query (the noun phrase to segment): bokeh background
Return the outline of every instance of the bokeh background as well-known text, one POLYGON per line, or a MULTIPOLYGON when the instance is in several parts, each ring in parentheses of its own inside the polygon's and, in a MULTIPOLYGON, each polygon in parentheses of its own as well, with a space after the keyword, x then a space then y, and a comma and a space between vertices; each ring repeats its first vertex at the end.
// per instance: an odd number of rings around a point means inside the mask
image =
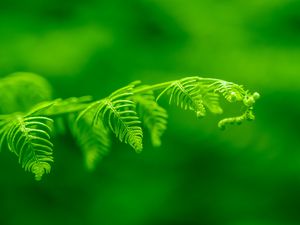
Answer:
POLYGON ((195 75, 219 78, 243 84, 251 90, 260 92, 262 96, 256 106, 257 121, 220 132, 216 125, 218 117, 209 114, 205 119, 197 120, 192 113, 181 111, 162 102, 169 112, 169 125, 161 148, 154 150, 146 139, 143 154, 136 154, 128 146, 115 142, 112 150, 93 173, 86 172, 81 154, 71 137, 65 136, 55 140, 55 163, 51 174, 41 182, 35 182, 31 175, 24 172, 13 155, 3 151, 0 157, 0 225, 50 225, 54 224, 127 225, 188 225, 192 224, 217 225, 300 225, 300 140, 299 136, 300 96, 300 0, 253 0, 249 1, 233 0, 224 1, 214 0, 118 0, 107 1, 87 0, 62 1, 58 0, 0 0, 0 73, 1 77, 17 71, 25 71, 37 73, 48 79, 54 87, 56 97, 91 95, 100 98, 136 79, 150 84, 195 75))

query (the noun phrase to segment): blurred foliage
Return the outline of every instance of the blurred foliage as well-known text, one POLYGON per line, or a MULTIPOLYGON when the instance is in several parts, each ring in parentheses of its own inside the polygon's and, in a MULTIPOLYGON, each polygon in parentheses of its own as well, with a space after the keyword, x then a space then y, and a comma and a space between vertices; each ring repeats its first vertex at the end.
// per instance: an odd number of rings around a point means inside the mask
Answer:
POLYGON ((55 97, 90 95, 102 97, 136 79, 149 83, 161 82, 192 75, 215 77, 243 84, 249 89, 258 91, 263 95, 256 108, 256 122, 239 127, 233 127, 222 133, 214 125, 218 118, 208 117, 202 121, 195 119, 192 113, 170 109, 169 128, 163 139, 163 145, 158 151, 145 142, 145 151, 138 155, 122 144, 114 143, 112 153, 105 158, 94 173, 87 173, 84 169, 81 154, 71 137, 62 137, 56 142, 55 165, 52 174, 40 183, 36 183, 16 165, 15 158, 8 153, 1 153, 0 174, 1 183, 0 198, 0 225, 77 224, 116 224, 145 225, 156 224, 289 225, 300 224, 300 144, 298 122, 300 111, 299 101, 300 93, 300 2, 296 0, 209 1, 187 0, 142 0, 114 1, 80 0, 70 1, 46 0, 40 1, 0 0, 0 75, 4 76, 17 71, 26 71, 41 74, 52 82, 55 97))

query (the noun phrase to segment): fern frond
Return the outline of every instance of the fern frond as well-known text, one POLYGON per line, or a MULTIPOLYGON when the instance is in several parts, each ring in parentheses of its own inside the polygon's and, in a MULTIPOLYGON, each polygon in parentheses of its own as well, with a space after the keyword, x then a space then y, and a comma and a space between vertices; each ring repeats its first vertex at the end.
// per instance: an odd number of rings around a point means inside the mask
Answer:
POLYGON ((175 103, 177 106, 185 110, 190 110, 195 111, 197 117, 201 117, 205 116, 206 112, 206 111, 201 93, 201 89, 199 88, 199 84, 198 77, 189 77, 179 80, 175 81, 172 83, 161 92, 157 98, 157 100, 165 93, 170 96, 169 99, 169 104, 175 103))
POLYGON ((218 95, 218 93, 222 94, 227 101, 230 102, 243 102, 245 108, 246 108, 244 113, 242 115, 234 117, 225 118, 219 121, 218 126, 220 128, 223 130, 225 129, 227 125, 232 124, 240 124, 244 121, 248 120, 249 121, 254 120, 253 107, 255 101, 259 99, 260 95, 256 92, 252 94, 247 90, 244 89, 242 85, 238 85, 234 83, 220 80, 217 80, 213 79, 216 80, 209 85, 208 85, 206 89, 211 93, 218 95))
POLYGON ((4 79, 0 79, 0 113, 8 113, 0 116, 0 143, 1 149, 6 146, 12 152, 17 155, 19 162, 24 169, 35 174, 36 180, 40 180, 45 173, 49 173, 53 159, 53 145, 50 139, 53 127, 57 130, 59 125, 65 128, 66 122, 69 122, 71 130, 84 155, 88 169, 93 169, 101 158, 107 154, 111 146, 110 132, 114 133, 119 140, 128 144, 139 153, 143 147, 142 142, 143 136, 142 125, 149 130, 153 146, 161 145, 161 137, 166 129, 167 123, 167 111, 155 102, 154 91, 162 89, 156 100, 166 94, 169 98, 169 103, 174 104, 183 109, 194 111, 199 118, 206 115, 206 109, 215 114, 222 114, 219 97, 223 96, 228 102, 241 102, 245 110, 242 115, 223 119, 217 124, 222 130, 229 124, 239 124, 246 120, 254 120, 253 107, 260 94, 256 92, 252 94, 242 86, 234 83, 212 78, 189 77, 174 81, 170 81, 149 86, 137 86, 141 83, 138 81, 117 90, 107 97, 93 102, 91 97, 86 97, 50 100, 50 88, 45 80, 33 74, 19 73, 4 79))
POLYGON ((238 85, 234 83, 226 81, 221 80, 217 80, 209 85, 207 88, 209 89, 213 89, 215 93, 220 93, 224 96, 227 101, 232 102, 238 101, 242 101, 244 97, 247 93, 244 89, 242 85, 238 85))
POLYGON ((12 121, 14 117, 11 115, 1 115, 0 118, 0 138, 1 136, 0 141, 0 153, 1 151, 4 147, 4 143, 6 142, 6 138, 7 132, 10 128, 11 124, 11 120, 12 121))
POLYGON ((102 121, 97 121, 97 123, 93 124, 92 116, 95 112, 90 111, 90 112, 82 117, 75 123, 74 115, 71 116, 69 122, 70 122, 71 130, 79 146, 83 153, 85 160, 85 164, 88 170, 94 170, 98 162, 109 152, 111 145, 111 140, 110 133, 104 126, 102 121))
POLYGON ((220 105, 220 95, 210 88, 208 87, 210 86, 200 81, 198 84, 199 86, 201 97, 202 95, 203 104, 211 113, 216 114, 222 114, 223 112, 223 110, 220 105))
POLYGON ((158 104, 155 100, 154 93, 151 91, 148 92, 143 94, 135 95, 132 98, 134 102, 136 102, 137 106, 137 110, 140 117, 144 126, 147 128, 151 136, 151 141, 153 146, 158 148, 161 144, 161 137, 165 131, 167 127, 167 121, 168 115, 166 110, 160 106, 158 104))
POLYGON ((19 115, 13 120, 9 123, 9 127, 1 138, 6 137, 9 150, 16 154, 22 167, 25 171, 29 171, 35 174, 35 179, 40 181, 44 173, 49 173, 51 169, 50 163, 54 162, 52 154, 53 150, 53 145, 50 139, 51 127, 53 120, 49 118, 45 117, 37 116, 23 116, 25 117, 19 115))
POLYGON ((83 111, 78 115, 77 121, 86 114, 90 111, 95 109, 95 112, 93 116, 93 124, 96 124, 99 120, 103 121, 104 125, 110 129, 116 136, 121 142, 127 143, 134 148, 136 152, 140 152, 142 149, 142 142, 143 134, 142 129, 140 126, 141 123, 137 115, 135 103, 133 101, 126 99, 132 95, 132 91, 135 85, 131 84, 114 92, 108 97, 104 99, 91 104, 83 111))

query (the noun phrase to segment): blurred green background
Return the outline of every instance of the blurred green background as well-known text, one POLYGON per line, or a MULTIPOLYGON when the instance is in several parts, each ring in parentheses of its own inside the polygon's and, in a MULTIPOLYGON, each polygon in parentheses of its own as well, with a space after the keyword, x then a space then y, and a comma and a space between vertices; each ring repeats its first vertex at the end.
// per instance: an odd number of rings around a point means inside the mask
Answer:
POLYGON ((139 79, 150 84, 195 75, 219 78, 243 84, 251 90, 260 92, 262 97, 256 106, 256 121, 221 132, 217 128, 218 117, 209 115, 202 120, 197 120, 193 113, 181 111, 162 102, 170 114, 168 130, 164 136, 162 148, 153 149, 146 138, 143 154, 136 154, 128 146, 115 142, 112 151, 100 164, 94 173, 89 173, 85 170, 81 154, 71 137, 62 137, 55 140, 55 163, 51 174, 41 182, 35 182, 31 174, 24 173, 14 156, 7 152, 0 152, 0 225, 98 224, 113 225, 188 225, 192 224, 215 225, 300 225, 300 140, 299 136, 300 96, 300 0, 254 0, 250 1, 232 0, 116 0, 108 1, 86 0, 61 1, 55 0, 0 0, 0 73, 1 77, 17 71, 27 71, 37 73, 48 79, 54 87, 56 97, 91 95, 100 98, 132 81, 139 79))

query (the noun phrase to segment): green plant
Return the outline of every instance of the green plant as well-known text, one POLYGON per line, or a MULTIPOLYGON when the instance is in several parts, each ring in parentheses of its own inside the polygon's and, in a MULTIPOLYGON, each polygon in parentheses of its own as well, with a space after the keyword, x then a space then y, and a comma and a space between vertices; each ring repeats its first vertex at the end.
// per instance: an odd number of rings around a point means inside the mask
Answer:
POLYGON ((196 77, 189 77, 178 80, 152 85, 141 85, 141 82, 137 81, 117 90, 105 98, 94 101, 89 97, 62 99, 51 100, 51 88, 47 81, 36 75, 28 73, 17 73, 0 80, 1 99, 6 103, 1 105, 0 128, 0 141, 1 149, 7 148, 18 157, 19 162, 24 169, 35 174, 35 179, 40 181, 44 173, 49 173, 53 162, 53 145, 51 141, 53 134, 58 133, 63 124, 67 124, 83 152, 88 169, 93 169, 100 159, 109 152, 113 134, 122 142, 129 144, 137 153, 142 151, 143 128, 147 129, 150 133, 153 146, 159 146, 161 142, 161 137, 166 129, 168 116, 166 110, 157 104, 157 100, 164 96, 168 97, 169 102, 185 110, 194 111, 197 117, 204 117, 207 109, 215 114, 221 114, 223 111, 219 103, 219 97, 223 96, 229 102, 242 102, 245 110, 242 115, 223 119, 217 124, 222 130, 229 124, 239 124, 246 120, 254 120, 253 105, 260 95, 256 92, 252 94, 241 86, 233 83, 217 79, 196 77))

